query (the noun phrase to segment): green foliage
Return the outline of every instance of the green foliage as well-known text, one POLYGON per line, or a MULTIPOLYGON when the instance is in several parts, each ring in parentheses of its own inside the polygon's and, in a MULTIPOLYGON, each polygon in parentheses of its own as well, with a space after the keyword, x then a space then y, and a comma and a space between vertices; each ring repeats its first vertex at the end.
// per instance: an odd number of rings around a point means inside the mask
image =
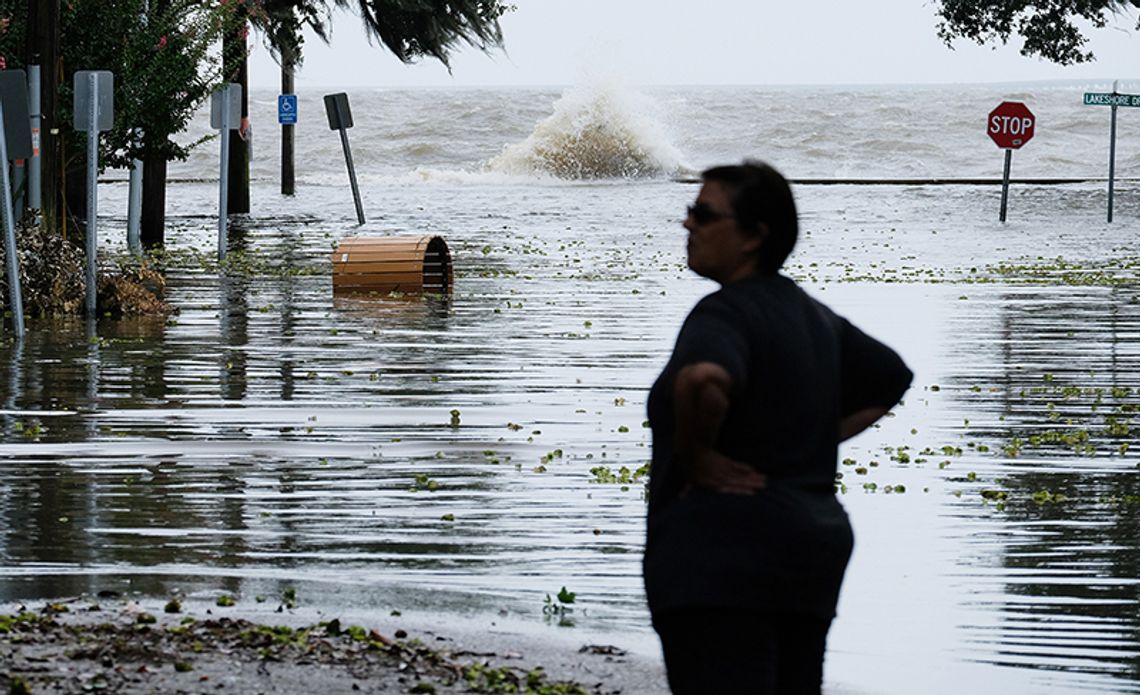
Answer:
POLYGON ((616 473, 608 466, 601 465, 591 468, 590 472, 594 477, 591 482, 602 484, 615 484, 630 485, 640 480, 648 475, 649 471, 649 464, 647 463, 634 470, 629 469, 627 466, 621 466, 616 473))
POLYGON ((204 3, 193 0, 173 0, 163 3, 140 0, 72 0, 61 5, 61 51, 65 77, 59 90, 63 122, 72 122, 73 74, 80 70, 109 70, 115 75, 114 129, 101 135, 100 163, 105 167, 126 167, 135 158, 156 157, 167 161, 185 159, 195 143, 186 145, 173 142, 170 137, 183 131, 200 105, 221 85, 221 62, 214 53, 219 40, 228 33, 241 32, 245 19, 235 8, 242 3, 204 3))
POLYGON ((11 695, 31 695, 32 691, 30 687, 22 677, 13 675, 14 676, 10 676, 10 682, 9 691, 11 695))
POLYGON ((537 695, 585 695, 586 690, 574 682, 552 682, 548 680, 545 671, 540 667, 535 668, 522 676, 515 670, 507 666, 496 667, 486 663, 476 663, 466 667, 462 672, 469 691, 479 693, 519 693, 537 695))
POLYGON ((406 63, 425 56, 434 57, 447 66, 449 54, 461 41, 485 49, 501 45, 502 39, 499 17, 515 8, 498 0, 423 0, 416 2, 399 0, 334 0, 338 7, 355 6, 364 23, 365 29, 370 38, 376 38, 399 59, 406 63))
POLYGON ((261 0, 262 13, 253 18, 255 26, 262 31, 267 45, 275 59, 282 65, 300 66, 302 60, 303 30, 306 26, 310 28, 326 43, 330 42, 329 25, 331 18, 330 6, 323 0, 261 0))
POLYGON ((1015 33, 1024 39, 1020 52, 1026 56, 1038 56, 1063 65, 1086 62, 1094 59, 1093 53, 1085 49, 1087 39, 1081 32, 1077 22, 1097 28, 1106 27, 1109 18, 1122 12, 1131 5, 1140 6, 1138 0, 1038 0, 1034 2, 999 0, 939 0, 935 3, 940 20, 938 31, 939 37, 949 46, 954 39, 963 38, 982 44, 998 41, 1005 45, 1015 33))

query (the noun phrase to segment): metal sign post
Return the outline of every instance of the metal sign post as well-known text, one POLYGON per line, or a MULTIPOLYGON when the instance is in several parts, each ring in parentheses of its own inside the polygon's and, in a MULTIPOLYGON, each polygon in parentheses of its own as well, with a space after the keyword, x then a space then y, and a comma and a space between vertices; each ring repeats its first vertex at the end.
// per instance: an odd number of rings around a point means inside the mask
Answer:
POLYGON ((1115 162, 1117 110, 1119 106, 1130 107, 1140 107, 1140 95, 1124 94, 1117 93, 1118 82, 1114 82, 1112 93, 1101 93, 1085 92, 1083 99, 1084 105, 1111 106, 1108 191, 1107 223, 1113 222, 1115 162))
POLYGON ((98 132, 110 130, 113 126, 113 74, 108 71, 76 71, 74 78, 74 126, 76 130, 85 131, 87 135, 87 203, 86 257, 86 312, 90 319, 96 315, 97 219, 98 132))
POLYGON ((1115 154, 1116 138, 1117 114, 1118 106, 1114 104, 1111 108, 1110 143, 1108 184, 1107 209, 1107 223, 1113 222, 1114 197, 1115 154))
POLYGON ((1005 149, 1001 204, 999 218, 1000 222, 1004 223, 1006 219, 1011 162, 1013 149, 1019 149, 1035 135, 1035 116, 1023 103, 1005 101, 989 113, 987 120, 987 133, 998 147, 1005 149))
POLYGON ((999 221, 1003 223, 1007 220, 1008 194, 1010 180, 1012 153, 1012 149, 1005 149, 1003 173, 1001 202, 1000 206, 999 221))
POLYGON ((0 216, 2 216, 8 285, 14 332, 18 339, 22 339, 25 334, 21 288, 19 274, 18 252, 15 235, 15 218, 12 202, 12 184, 9 173, 8 161, 28 158, 32 151, 30 120, 28 116, 27 85, 26 76, 23 70, 0 70, 0 171, 0 216))
POLYGON ((353 127, 353 122, 348 100, 347 94, 343 93, 324 95, 324 100, 330 129, 339 130, 352 190, 359 225, 366 223, 360 197, 355 171, 347 134, 347 129, 353 127))
POLYGON ((218 235, 218 260, 224 259, 227 248, 229 143, 229 131, 239 129, 241 122, 242 89, 240 84, 232 83, 226 85, 211 96, 211 127, 220 130, 220 171, 219 194, 218 235))
POLYGON ((142 184, 144 163, 140 160, 136 159, 131 162, 129 175, 128 194, 127 234, 128 251, 135 255, 140 255, 142 251, 140 234, 141 224, 142 192, 142 184))
POLYGON ((40 152, 41 140, 42 111, 41 96, 41 67, 37 65, 28 65, 28 87, 32 152, 29 159, 28 174, 28 206, 33 210, 42 210, 42 160, 40 152))

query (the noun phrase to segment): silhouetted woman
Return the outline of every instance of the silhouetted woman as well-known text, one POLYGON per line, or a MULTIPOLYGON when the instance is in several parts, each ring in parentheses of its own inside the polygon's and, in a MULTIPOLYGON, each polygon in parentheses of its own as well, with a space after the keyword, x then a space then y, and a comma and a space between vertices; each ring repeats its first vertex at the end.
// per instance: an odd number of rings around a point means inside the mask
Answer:
POLYGON ((705 170, 701 189, 686 218, 688 267, 722 286, 699 302, 683 323, 673 354, 651 391, 648 408, 653 440, 644 576, 653 623, 661 638, 670 685, 674 693, 820 693, 826 639, 853 542, 849 520, 834 494, 838 443, 870 426, 896 404, 910 384, 912 373, 893 350, 866 335, 808 295, 779 271, 795 243, 799 229, 795 204, 787 180, 767 164, 747 163, 705 170))

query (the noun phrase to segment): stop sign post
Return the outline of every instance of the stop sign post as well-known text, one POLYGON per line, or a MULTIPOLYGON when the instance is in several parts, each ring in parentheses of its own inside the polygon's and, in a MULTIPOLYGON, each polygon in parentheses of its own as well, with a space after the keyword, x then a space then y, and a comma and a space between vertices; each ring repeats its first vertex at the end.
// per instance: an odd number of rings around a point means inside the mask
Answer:
POLYGON ((1012 151, 1021 147, 1033 137, 1035 130, 1035 116, 1023 103, 1006 101, 998 105, 989 115, 987 121, 987 133, 999 148, 1005 149, 1005 155, 1000 216, 1000 221, 1004 223, 1006 218, 1012 151))

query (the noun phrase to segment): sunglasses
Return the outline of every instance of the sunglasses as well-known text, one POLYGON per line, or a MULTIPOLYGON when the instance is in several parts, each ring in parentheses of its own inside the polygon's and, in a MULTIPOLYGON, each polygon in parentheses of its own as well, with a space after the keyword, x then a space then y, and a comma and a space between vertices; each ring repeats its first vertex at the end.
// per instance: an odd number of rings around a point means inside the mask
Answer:
POLYGON ((731 213, 722 212, 711 207, 704 203, 698 203, 687 206, 687 214, 699 225, 705 225, 723 219, 733 217, 731 213))

